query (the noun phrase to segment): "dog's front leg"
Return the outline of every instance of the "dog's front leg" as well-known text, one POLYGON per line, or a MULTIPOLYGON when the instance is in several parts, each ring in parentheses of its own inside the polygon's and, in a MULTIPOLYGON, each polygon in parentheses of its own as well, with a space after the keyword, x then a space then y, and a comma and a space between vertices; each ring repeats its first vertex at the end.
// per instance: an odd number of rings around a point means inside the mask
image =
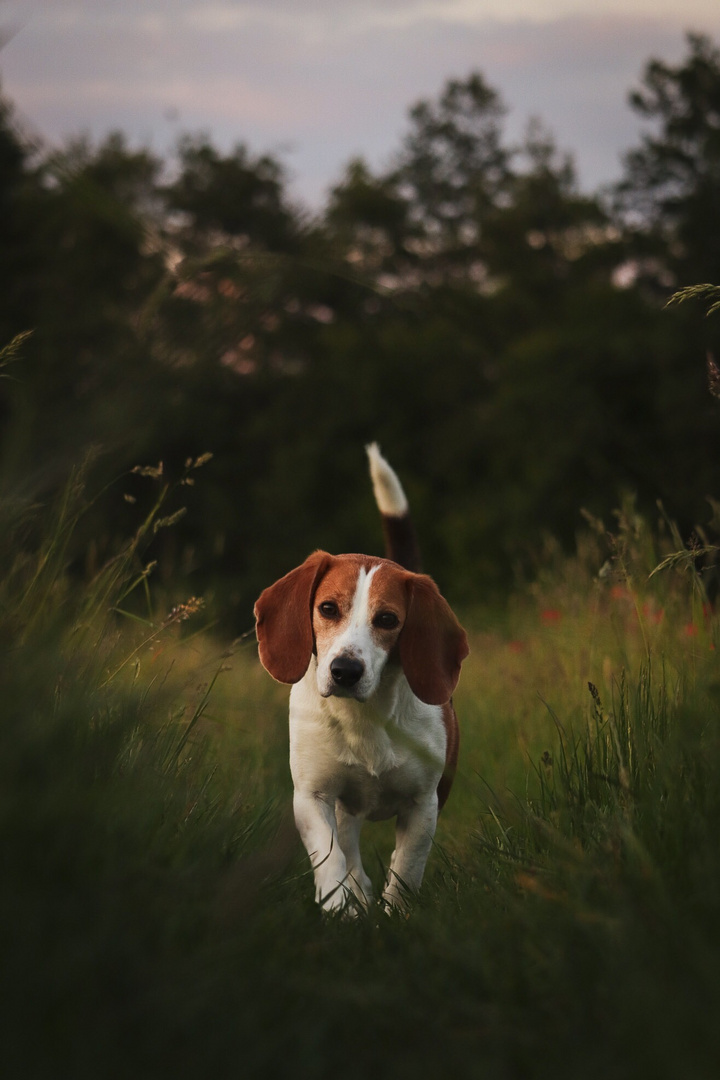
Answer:
POLYGON ((408 811, 398 815, 396 831, 396 846, 392 856, 386 885, 383 894, 383 900, 391 906, 406 910, 413 894, 419 890, 436 828, 438 812, 437 795, 435 791, 408 811))
POLYGON ((335 799, 296 790, 293 802, 295 822, 314 869, 317 902, 327 911, 342 909, 346 904, 348 892, 346 881, 348 873, 346 859, 340 844, 334 806, 335 799))
MULTIPOLYGON (((352 815, 346 811, 339 799, 336 803, 336 816, 339 840, 346 858, 347 874, 347 885, 361 908, 367 908, 372 899, 372 882, 363 868, 360 847, 360 834, 364 820, 360 815, 352 815)), ((353 912, 357 913, 359 907, 355 907, 353 912)))

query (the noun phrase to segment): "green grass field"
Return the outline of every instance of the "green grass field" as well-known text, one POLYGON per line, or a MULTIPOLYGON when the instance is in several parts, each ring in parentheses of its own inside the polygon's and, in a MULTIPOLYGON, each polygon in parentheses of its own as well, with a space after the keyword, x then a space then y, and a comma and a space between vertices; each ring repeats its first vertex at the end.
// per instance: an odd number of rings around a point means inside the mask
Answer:
MULTIPOLYGON (((323 918, 313 903, 311 877, 290 817, 291 786, 287 761, 287 692, 262 671, 251 639, 230 645, 194 628, 193 603, 169 613, 120 614, 147 586, 138 558, 148 521, 118 559, 85 586, 66 577, 64 546, 74 518, 70 499, 42 540, 31 545, 21 512, 1 532, 7 574, 0 596, 2 724, 0 734, 2 840, 3 1074, 9 1077, 412 1077, 716 1077, 720 1060, 720 753, 717 624, 686 558, 649 578, 666 550, 627 512, 619 521, 611 563, 599 577, 598 539, 587 538, 575 560, 558 558, 499 612, 469 600, 464 616, 473 646, 455 699, 462 730, 461 764, 412 916, 375 912, 359 919, 323 918)), ((393 835, 384 825, 366 827, 366 866, 379 880, 393 835)))

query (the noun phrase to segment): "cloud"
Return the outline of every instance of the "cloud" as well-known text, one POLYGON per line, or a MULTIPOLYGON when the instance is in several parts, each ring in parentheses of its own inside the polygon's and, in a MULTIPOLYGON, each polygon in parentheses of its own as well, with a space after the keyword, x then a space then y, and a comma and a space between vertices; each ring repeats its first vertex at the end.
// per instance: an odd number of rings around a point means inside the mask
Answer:
MULTIPOLYGON (((222 148, 244 140, 255 150, 282 151, 296 176, 296 190, 315 203, 352 155, 363 154, 377 167, 387 163, 406 129, 407 108, 420 98, 436 97, 446 79, 480 69, 508 103, 507 138, 519 140, 530 115, 539 115, 556 134, 560 147, 575 152, 584 186, 591 188, 619 173, 619 152, 637 141, 638 122, 626 105, 627 92, 638 80, 645 61, 654 54, 675 63, 685 52, 682 28, 689 12, 702 9, 704 0, 687 0, 680 17, 607 16, 615 0, 596 0, 592 7, 604 14, 540 20, 479 17, 495 8, 495 0, 332 0, 264 0, 257 2, 166 0, 35 0, 36 12, 1 54, 5 88, 32 125, 53 142, 85 129, 97 136, 118 127, 163 153, 181 130, 206 130, 222 148), (334 32, 326 17, 322 34, 314 28, 331 7, 338 29, 334 32)), ((583 6, 580 0, 533 1, 534 13, 583 6)), ((700 25, 720 35, 720 10, 713 0, 713 17, 700 25)), ((501 0, 504 12, 521 10, 524 0, 501 0)), ((652 12, 660 11, 665 0, 652 0, 652 12)), ((8 6, 0 1, 0 27, 8 6)))
MULTIPOLYGON (((311 37, 358 33, 369 28, 406 28, 422 24, 478 26, 489 21, 547 23, 574 16, 608 18, 619 17, 678 18, 678 0, 0 0, 0 14, 4 11, 11 20, 42 19, 46 26, 58 30, 77 28, 90 22, 107 27, 134 27, 137 32, 154 32, 178 25, 204 33, 238 31, 253 25, 292 28, 293 33, 311 37)), ((717 17, 717 0, 683 0, 682 16, 686 20, 707 21, 717 17)))

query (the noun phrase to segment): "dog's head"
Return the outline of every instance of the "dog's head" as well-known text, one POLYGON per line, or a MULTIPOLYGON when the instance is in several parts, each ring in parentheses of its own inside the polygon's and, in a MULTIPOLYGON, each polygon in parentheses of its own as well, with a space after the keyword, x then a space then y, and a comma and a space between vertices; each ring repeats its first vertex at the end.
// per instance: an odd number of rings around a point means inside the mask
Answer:
POLYGON ((407 571, 390 561, 359 555, 332 556, 320 550, 261 594, 255 606, 260 660, 268 672, 281 683, 296 683, 304 677, 314 651, 317 656, 317 689, 322 696, 338 695, 366 702, 375 692, 390 654, 397 655, 413 694, 428 704, 440 705, 448 702, 458 681, 461 662, 468 655, 467 636, 431 578, 407 571))

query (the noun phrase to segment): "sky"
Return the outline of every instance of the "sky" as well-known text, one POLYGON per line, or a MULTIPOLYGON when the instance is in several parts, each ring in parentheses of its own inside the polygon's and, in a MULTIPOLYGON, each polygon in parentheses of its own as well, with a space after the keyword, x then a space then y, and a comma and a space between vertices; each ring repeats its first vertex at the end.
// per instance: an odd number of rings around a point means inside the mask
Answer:
POLYGON ((241 141, 253 152, 277 154, 288 171, 292 196, 311 207, 319 207, 351 157, 363 155, 374 169, 388 168, 407 128, 407 110, 418 100, 438 97, 446 80, 479 70, 507 105, 506 142, 520 141, 531 118, 540 118, 554 135, 560 149, 573 154, 581 188, 590 192, 620 176, 622 153, 638 143, 643 124, 627 105, 628 92, 639 84, 644 65, 651 56, 676 64, 687 54, 686 31, 708 33, 720 46, 720 0, 203 0, 0 0, 0 82, 25 129, 51 147, 84 133, 98 140, 112 130, 123 129, 131 142, 167 155, 182 133, 205 133, 225 152, 241 141))

